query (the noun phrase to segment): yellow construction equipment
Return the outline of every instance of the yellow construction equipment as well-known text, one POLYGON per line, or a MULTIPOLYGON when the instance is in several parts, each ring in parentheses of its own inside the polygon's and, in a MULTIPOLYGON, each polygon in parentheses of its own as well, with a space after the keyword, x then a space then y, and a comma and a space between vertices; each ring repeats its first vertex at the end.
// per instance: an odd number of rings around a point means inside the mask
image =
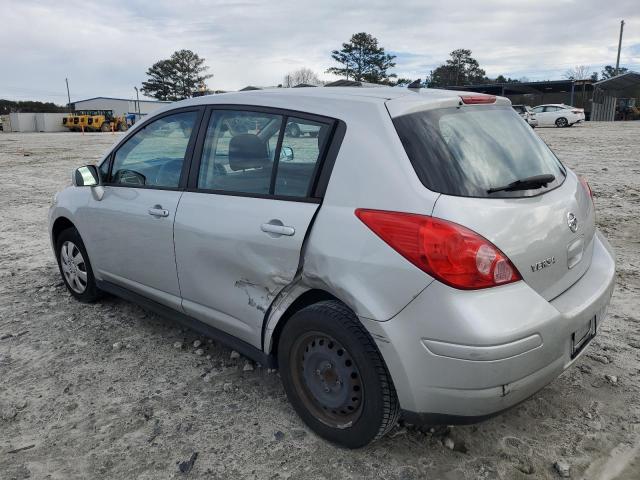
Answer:
POLYGON ((112 110, 86 110, 82 111, 77 111, 63 118, 63 125, 73 131, 98 131, 107 132, 119 130, 120 131, 126 131, 128 127, 125 116, 114 116, 112 110))

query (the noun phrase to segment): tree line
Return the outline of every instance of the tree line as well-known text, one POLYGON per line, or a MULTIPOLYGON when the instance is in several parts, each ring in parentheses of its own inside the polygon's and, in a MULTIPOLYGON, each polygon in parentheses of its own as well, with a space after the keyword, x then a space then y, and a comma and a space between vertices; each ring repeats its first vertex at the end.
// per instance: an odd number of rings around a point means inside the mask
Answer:
MULTIPOLYGON (((396 64, 396 55, 387 53, 374 36, 364 31, 352 35, 349 41, 342 43, 341 48, 331 51, 331 58, 337 64, 327 69, 326 73, 334 74, 345 79, 376 84, 396 86, 406 86, 416 79, 399 78, 392 71, 396 64)), ((146 95, 161 100, 173 101, 209 93, 206 83, 213 75, 208 73, 204 58, 190 50, 178 50, 169 58, 154 63, 147 71, 147 80, 142 83, 142 92, 146 95)), ((444 62, 433 70, 425 73, 420 85, 436 88, 493 83, 516 83, 528 81, 526 77, 512 78, 501 75, 490 79, 470 50, 462 48, 452 51, 444 62)), ((293 87, 303 85, 319 86, 325 83, 316 72, 308 68, 302 68, 286 74, 279 87, 293 87)), ((588 79, 594 81, 610 78, 616 75, 615 68, 607 64, 601 72, 592 72, 588 66, 580 65, 569 69, 563 74, 566 79, 577 80, 588 79)), ((627 68, 620 68, 618 74, 626 72, 627 68)))
POLYGON ((39 113, 63 113, 68 111, 66 107, 57 105, 51 102, 29 101, 15 101, 3 99, 0 99, 0 115, 5 115, 14 112, 39 113))

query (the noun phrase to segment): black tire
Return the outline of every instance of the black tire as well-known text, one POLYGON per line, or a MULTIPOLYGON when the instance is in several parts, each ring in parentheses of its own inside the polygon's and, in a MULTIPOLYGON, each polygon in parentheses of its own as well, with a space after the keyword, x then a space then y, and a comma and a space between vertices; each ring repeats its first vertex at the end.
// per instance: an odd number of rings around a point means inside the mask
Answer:
POLYGON ((299 127, 296 123, 290 123, 288 127, 287 128, 289 135, 295 138, 299 137, 301 135, 301 131, 299 127))
POLYGON ((348 448, 360 448, 385 435, 397 422, 400 409, 393 382, 374 341, 352 311, 340 302, 331 300, 308 306, 294 314, 285 325, 278 344, 278 360, 281 377, 287 395, 297 413, 312 430, 325 439, 348 448), (313 392, 321 382, 332 402, 346 394, 347 402, 339 406, 330 405, 313 392), (322 360, 323 352, 334 353, 329 349, 335 349, 337 362, 322 360), (316 343, 305 343, 311 339, 318 344, 318 351, 308 349, 316 343), (343 376, 341 370, 347 369, 347 375, 343 376), (318 365, 325 365, 321 373, 318 365), (322 363, 313 363, 318 357, 322 363), (330 392, 327 385, 333 386, 330 392))
POLYGON ((101 126, 100 131, 105 133, 110 131, 111 130, 110 125, 108 122, 103 122, 103 124, 101 126))
POLYGON ((555 124, 558 128, 564 128, 568 126, 568 120, 564 117, 558 117, 560 118, 556 119, 555 124))
POLYGON ((92 303, 102 297, 102 292, 98 289, 87 252, 81 237, 75 228, 68 228, 60 233, 56 241, 56 257, 61 276, 70 294, 79 301, 83 303, 92 303), (70 284, 63 270, 63 258, 62 249, 66 242, 70 242, 77 247, 84 260, 84 271, 86 274, 86 286, 82 292, 76 291, 70 284))
POLYGON ((120 122, 119 127, 118 125, 118 130, 122 132, 124 132, 128 130, 128 127, 126 123, 124 122, 120 122))

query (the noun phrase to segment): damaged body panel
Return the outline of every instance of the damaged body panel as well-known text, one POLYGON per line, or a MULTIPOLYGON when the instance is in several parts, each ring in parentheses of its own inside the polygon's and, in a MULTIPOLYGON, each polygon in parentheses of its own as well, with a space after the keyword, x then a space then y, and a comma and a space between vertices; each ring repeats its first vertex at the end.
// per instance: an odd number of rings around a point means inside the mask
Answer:
POLYGON ((262 325, 266 312, 281 289, 292 282, 297 271, 304 235, 318 207, 317 203, 283 201, 190 192, 184 193, 177 213, 174 230, 178 276, 183 294, 183 309, 187 314, 224 330, 255 346, 260 346, 262 325), (270 220, 283 218, 295 226, 297 232, 292 236, 282 235, 275 237, 260 230, 260 225, 270 220))

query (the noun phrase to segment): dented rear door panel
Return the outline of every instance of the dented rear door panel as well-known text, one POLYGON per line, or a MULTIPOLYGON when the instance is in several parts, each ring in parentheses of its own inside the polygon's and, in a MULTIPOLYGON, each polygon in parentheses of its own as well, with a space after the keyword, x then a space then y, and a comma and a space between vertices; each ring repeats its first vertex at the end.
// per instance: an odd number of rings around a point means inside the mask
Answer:
POLYGON ((318 207, 318 203, 257 198, 207 193, 185 192, 181 199, 175 221, 174 234, 176 258, 183 308, 187 314, 241 339, 257 347, 261 346, 261 329, 265 313, 277 294, 292 281, 298 268, 300 253, 306 232, 318 207), (293 236, 263 230, 263 225, 268 223, 294 228, 293 236))

